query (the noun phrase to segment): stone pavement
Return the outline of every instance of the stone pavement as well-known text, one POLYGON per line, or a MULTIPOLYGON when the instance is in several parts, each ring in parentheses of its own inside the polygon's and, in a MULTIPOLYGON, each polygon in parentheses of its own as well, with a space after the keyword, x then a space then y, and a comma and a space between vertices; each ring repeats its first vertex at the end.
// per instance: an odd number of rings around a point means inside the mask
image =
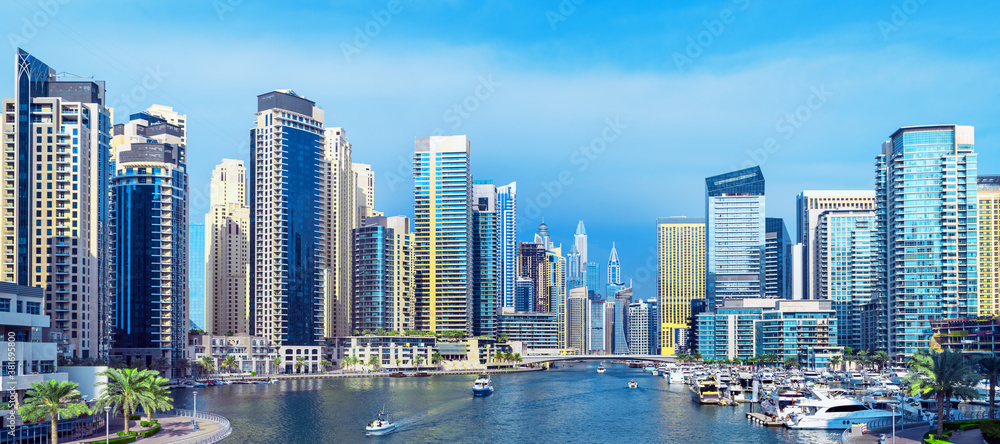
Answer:
MULTIPOLYGON (((931 427, 925 426, 916 426, 910 429, 900 430, 897 429, 895 443, 898 444, 921 444, 923 435, 929 431, 931 427)), ((960 432, 955 431, 949 441, 955 444, 981 444, 984 442, 980 430, 976 429, 960 432)), ((855 444, 878 444, 880 435, 885 434, 887 444, 893 443, 891 428, 870 431, 862 436, 856 437, 851 441, 855 444)))
MULTIPOLYGON (((142 444, 164 444, 183 439, 190 439, 216 431, 220 427, 219 423, 202 419, 197 420, 198 430, 192 430, 191 417, 169 416, 158 417, 154 416, 162 427, 158 433, 150 437, 141 439, 142 444)), ((79 444, 96 442, 103 443, 105 438, 105 432, 102 428, 99 433, 86 438, 70 441, 69 444, 79 444)), ((124 429, 122 418, 112 418, 110 425, 110 438, 117 437, 116 432, 124 429)), ((134 426, 129 430, 146 430, 142 427, 138 427, 138 421, 133 421, 134 426)))

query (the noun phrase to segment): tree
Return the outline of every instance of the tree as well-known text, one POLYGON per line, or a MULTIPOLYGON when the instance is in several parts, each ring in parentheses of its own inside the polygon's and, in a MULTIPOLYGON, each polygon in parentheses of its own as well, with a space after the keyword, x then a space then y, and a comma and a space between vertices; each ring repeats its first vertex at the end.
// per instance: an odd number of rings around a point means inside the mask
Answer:
POLYGON ((834 355, 829 358, 829 367, 831 368, 835 367, 839 367, 839 366, 841 362, 841 356, 839 355, 834 355))
POLYGON ((512 357, 512 358, 514 361, 519 363, 522 362, 522 358, 520 354, 521 353, 514 353, 512 357))
POLYGON ((442 354, 439 352, 434 352, 432 356, 432 363, 438 363, 443 362, 444 359, 442 354))
POLYGON ((423 363, 424 359, 422 356, 418 355, 416 355, 414 359, 415 362, 418 370, 419 370, 420 365, 423 363))
POLYGON ((799 367, 800 363, 798 357, 794 356, 787 356, 784 360, 783 364, 784 364, 785 368, 788 368, 799 367))
POLYGON ((975 367, 984 378, 988 380, 989 385, 989 389, 987 402, 989 407, 989 420, 995 420, 995 406, 994 402, 997 382, 1000 378, 1000 356, 993 354, 988 354, 977 359, 975 363, 975 367))
POLYGON ((275 375, 276 374, 280 373, 280 367, 282 363, 282 358, 279 356, 275 356, 271 361, 273 365, 274 371, 275 375))
POLYGON ((373 370, 379 367, 381 363, 381 360, 379 356, 375 354, 371 354, 373 355, 370 355, 368 360, 368 364, 373 370))
POLYGON ((125 367, 125 361, 123 357, 119 355, 114 355, 109 358, 109 367, 116 368, 121 368, 125 367))
POLYGON ((868 350, 861 350, 855 354, 857 360, 861 365, 864 371, 870 363, 869 354, 868 350))
POLYGON ((297 356, 295 362, 293 366, 296 371, 296 373, 301 373, 302 368, 307 366, 307 364, 305 358, 301 356, 297 356))
POLYGON ((215 371, 215 363, 213 357, 205 355, 198 359, 197 363, 202 369, 206 377, 215 371))
POLYGON ((877 363, 878 367, 879 367, 879 371, 884 371, 887 366, 889 361, 889 357, 886 351, 882 350, 878 350, 872 354, 873 362, 877 363))
POLYGON ((220 363, 220 367, 227 369, 227 373, 232 373, 233 369, 237 368, 237 362, 234 356, 230 355, 226 355, 220 363))
POLYGON ((178 359, 176 362, 178 368, 181 372, 181 377, 186 377, 191 366, 191 364, 189 360, 185 358, 178 359))
POLYGON ((493 357, 494 359, 498 364, 503 361, 504 357, 504 353, 502 351, 498 350, 497 350, 494 355, 493 357))
POLYGON ((115 412, 121 410, 124 417, 124 432, 129 433, 130 417, 136 410, 150 396, 149 392, 150 380, 156 377, 159 373, 149 370, 140 370, 128 368, 120 369, 111 368, 98 374, 107 378, 107 382, 99 382, 94 385, 101 388, 94 410, 100 411, 104 406, 111 406, 115 412))
POLYGON ((702 359, 702 355, 699 353, 698 352, 691 354, 690 357, 692 361, 697 361, 702 359))
POLYGON ((165 411, 173 409, 173 399, 169 396, 170 392, 166 385, 170 382, 167 378, 156 376, 149 379, 149 385, 145 389, 149 392, 140 401, 142 408, 146 415, 146 421, 151 420, 154 412, 159 411, 165 411))
POLYGON ((320 366, 324 369, 322 370, 326 371, 331 367, 333 366, 332 362, 324 358, 320 360, 320 366))
POLYGON ((401 359, 396 359, 395 362, 397 369, 400 368, 402 361, 401 359))
POLYGON ((34 422, 43 420, 48 416, 51 420, 51 440, 52 444, 58 444, 57 422, 61 416, 74 417, 89 413, 89 409, 81 399, 81 393, 75 389, 80 385, 73 382, 49 380, 51 381, 31 383, 32 388, 25 393, 26 398, 23 405, 18 409, 18 413, 23 419, 34 422))
POLYGON ((979 394, 971 387, 980 379, 960 353, 947 350, 940 352, 921 350, 912 356, 909 363, 912 372, 905 377, 904 384, 909 383, 907 390, 909 395, 934 393, 938 408, 937 415, 937 436, 942 435, 946 403, 950 407, 950 399, 952 394, 964 398, 976 398, 979 394))
POLYGON ((500 343, 504 343, 508 342, 509 338, 509 336, 505 333, 501 333, 497 338, 497 342, 500 343))
POLYGON ((151 370, 155 370, 161 373, 168 367, 168 363, 166 358, 161 356, 156 357, 152 358, 150 366, 149 366, 151 370))

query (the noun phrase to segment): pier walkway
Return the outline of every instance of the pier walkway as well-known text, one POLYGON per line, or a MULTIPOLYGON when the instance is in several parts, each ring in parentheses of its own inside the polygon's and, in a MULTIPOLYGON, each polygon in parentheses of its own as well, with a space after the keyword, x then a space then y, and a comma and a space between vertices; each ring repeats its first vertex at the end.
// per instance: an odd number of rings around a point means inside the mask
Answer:
MULTIPOLYGON (((154 435, 140 440, 144 444, 210 444, 220 441, 231 434, 231 427, 229 421, 224 417, 200 412, 195 415, 191 410, 177 409, 165 415, 155 416, 161 427, 160 431, 154 435), (193 430, 192 419, 197 422, 198 428, 193 430)), ((88 437, 67 442, 71 444, 104 443, 106 437, 105 430, 102 429, 97 433, 88 437)), ((123 430, 122 418, 112 418, 109 432, 111 438, 117 438, 116 432, 123 430)), ((131 429, 141 431, 147 429, 139 426, 139 421, 132 421, 134 425, 131 429)))

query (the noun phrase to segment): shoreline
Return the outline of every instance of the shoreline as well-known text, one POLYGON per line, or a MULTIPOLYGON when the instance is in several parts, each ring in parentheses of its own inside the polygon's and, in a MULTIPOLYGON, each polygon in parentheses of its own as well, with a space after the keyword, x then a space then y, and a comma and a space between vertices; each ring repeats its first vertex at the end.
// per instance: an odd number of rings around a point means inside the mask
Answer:
MULTIPOLYGON (((272 379, 285 380, 314 379, 357 378, 380 377, 389 377, 392 372, 388 371, 379 372, 320 373, 286 374, 281 374, 258 376, 232 377, 233 378, 226 377, 218 378, 221 380, 226 380, 267 381, 272 379)), ((527 372, 544 371, 544 368, 539 367, 537 368, 520 368, 498 369, 476 370, 435 370, 425 371, 429 376, 450 375, 464 375, 522 373, 527 372)), ((192 380, 201 382, 209 380, 203 378, 192 380)), ((415 377, 408 373, 407 378, 411 378, 415 377)))

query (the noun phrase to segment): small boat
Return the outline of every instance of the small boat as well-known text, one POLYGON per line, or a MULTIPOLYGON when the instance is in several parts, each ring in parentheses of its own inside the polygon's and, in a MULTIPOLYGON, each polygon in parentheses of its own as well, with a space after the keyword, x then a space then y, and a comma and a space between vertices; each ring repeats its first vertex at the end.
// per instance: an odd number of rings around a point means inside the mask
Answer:
POLYGON ((654 376, 659 376, 659 370, 654 368, 650 373, 654 376))
POLYGON ((396 378, 406 377, 406 374, 403 372, 394 372, 389 374, 389 377, 398 377, 396 378))
POLYGON ((599 373, 603 373, 606 372, 606 368, 602 365, 604 364, 602 362, 597 369, 598 374, 599 373))
POLYGON ((638 384, 635 379, 631 379, 628 384, 628 388, 638 388, 638 384))
POLYGON ((419 372, 412 375, 415 377, 429 377, 430 375, 429 373, 425 372, 419 372))
POLYGON ((494 389, 491 384, 490 375, 484 374, 478 377, 475 381, 473 387, 473 394, 476 396, 487 396, 493 393, 494 389))
POLYGON ((396 428, 395 424, 392 420, 390 415, 385 414, 384 409, 376 416, 377 417, 366 426, 366 432, 371 435, 378 435, 390 432, 396 428))

